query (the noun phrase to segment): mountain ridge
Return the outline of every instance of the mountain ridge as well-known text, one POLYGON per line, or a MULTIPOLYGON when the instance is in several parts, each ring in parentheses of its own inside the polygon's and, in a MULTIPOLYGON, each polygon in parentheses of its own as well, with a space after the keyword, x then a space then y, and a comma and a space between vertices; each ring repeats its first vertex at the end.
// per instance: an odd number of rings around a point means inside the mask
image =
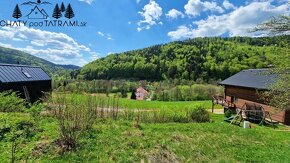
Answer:
POLYGON ((157 45, 137 50, 113 54, 98 59, 82 67, 78 74, 75 74, 78 78, 90 80, 99 79, 125 79, 148 80, 156 80, 179 79, 192 80, 197 81, 222 80, 244 69, 257 68, 267 68, 274 64, 278 64, 290 55, 289 46, 290 35, 282 35, 284 36, 264 37, 255 38, 247 37, 237 37, 223 38, 219 37, 197 38, 157 45))
POLYGON ((0 63, 9 64, 18 64, 27 65, 38 66, 42 68, 47 72, 50 74, 54 74, 57 72, 67 70, 76 70, 81 68, 81 67, 74 65, 62 65, 56 64, 41 58, 37 57, 25 52, 18 50, 15 49, 2 47, 0 45, 0 63))

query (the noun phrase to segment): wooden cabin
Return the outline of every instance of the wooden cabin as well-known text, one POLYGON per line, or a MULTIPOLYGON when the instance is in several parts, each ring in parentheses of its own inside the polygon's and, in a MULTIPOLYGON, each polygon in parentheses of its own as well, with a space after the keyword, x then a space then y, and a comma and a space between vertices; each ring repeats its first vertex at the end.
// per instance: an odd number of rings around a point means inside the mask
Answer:
POLYGON ((290 125, 290 111, 283 111, 268 105, 261 97, 261 93, 269 90, 269 86, 274 83, 277 78, 277 74, 271 74, 268 69, 250 69, 248 70, 244 70, 236 74, 221 82, 220 85, 223 85, 225 88, 225 98, 224 100, 230 108, 242 108, 245 103, 251 103, 261 105, 265 110, 269 112, 273 120, 289 125, 290 125))
POLYGON ((148 98, 149 96, 149 92, 142 87, 138 87, 140 88, 137 88, 136 93, 136 100, 144 100, 148 98))
POLYGON ((46 73, 39 67, 23 65, 22 65, 0 64, 0 92, 11 90, 15 92, 18 92, 21 98, 25 99, 29 102, 33 103, 40 99, 43 95, 44 92, 48 92, 51 91, 51 79, 47 73, 46 73))

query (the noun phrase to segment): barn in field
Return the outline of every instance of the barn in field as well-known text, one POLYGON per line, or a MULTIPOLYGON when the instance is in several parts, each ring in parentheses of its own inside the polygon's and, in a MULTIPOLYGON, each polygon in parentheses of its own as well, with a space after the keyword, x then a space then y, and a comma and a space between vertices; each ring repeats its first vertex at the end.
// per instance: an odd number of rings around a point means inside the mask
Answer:
POLYGON ((142 87, 138 87, 140 88, 137 88, 136 93, 136 100, 144 100, 148 98, 149 98, 149 92, 142 87))
POLYGON ((244 70, 219 83, 225 87, 225 101, 229 104, 231 108, 242 108, 245 103, 250 103, 262 106, 264 110, 269 112, 273 120, 289 125, 290 125, 290 111, 282 111, 278 109, 268 105, 261 97, 261 93, 269 90, 269 86, 274 83, 277 78, 277 74, 269 73, 269 69, 251 69, 247 70, 244 70))
POLYGON ((48 74, 43 71, 40 67, 29 66, 25 65, 0 64, 0 92, 11 90, 15 92, 19 92, 20 97, 27 100, 27 101, 32 103, 37 101, 38 100, 42 97, 44 92, 48 92, 51 91, 51 79, 48 74))

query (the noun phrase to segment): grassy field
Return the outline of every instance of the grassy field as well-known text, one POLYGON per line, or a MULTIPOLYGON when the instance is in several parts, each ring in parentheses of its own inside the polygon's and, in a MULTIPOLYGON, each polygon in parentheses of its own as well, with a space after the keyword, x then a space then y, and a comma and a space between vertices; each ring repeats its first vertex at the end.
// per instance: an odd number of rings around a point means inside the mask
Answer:
MULTIPOLYGON (((139 101, 127 99, 121 99, 119 100, 120 104, 120 107, 134 109, 183 109, 195 104, 200 104, 209 109, 211 108, 212 102, 210 101, 186 101, 172 102, 154 101, 139 101)), ((218 106, 217 106, 216 108, 222 108, 218 106)))
MULTIPOLYGON (((138 162, 150 159, 157 162, 160 160, 187 162, 208 162, 212 161, 223 162, 288 162, 290 158, 290 137, 289 133, 284 132, 265 127, 261 127, 257 126, 252 129, 246 130, 239 127, 222 122, 222 116, 214 116, 215 123, 193 124, 182 124, 178 123, 160 124, 142 124, 136 127, 133 122, 116 121, 109 121, 97 122, 94 127, 94 131, 87 134, 81 139, 80 146, 75 152, 66 153, 63 155, 58 154, 55 146, 54 141, 58 136, 56 122, 51 118, 45 118, 40 121, 40 126, 44 131, 39 133, 17 152, 18 157, 24 158, 28 155, 27 162, 93 162, 97 160, 100 162, 138 162)), ((5 162, 9 162, 10 156, 10 143, 6 142, 0 142, 1 161, 5 162)), ((20 118, 30 118, 23 114, 13 114, 0 114, 1 118, 13 121, 20 118)))
MULTIPOLYGON (((85 133, 81 138, 77 148, 73 151, 61 154, 59 149, 55 142, 59 136, 59 130, 56 119, 49 116, 43 116, 36 120, 37 122, 34 136, 26 140, 17 148, 16 153, 17 162, 112 162, 138 162, 142 161, 161 162, 243 162, 289 162, 290 158, 290 135, 286 127, 280 126, 275 129, 268 127, 253 125, 253 129, 244 129, 240 127, 223 122, 224 116, 211 114, 212 123, 145 123, 137 124, 133 121, 126 121, 122 120, 114 121, 110 119, 98 120, 93 124, 93 129, 85 133)), ((148 108, 164 108, 178 109, 196 103, 202 103, 206 106, 210 102, 167 102, 133 101, 122 98, 121 102, 128 107, 133 108, 143 107, 148 108)), ((16 123, 22 120, 31 120, 30 114, 24 113, 0 113, 0 124, 5 124, 16 123)), ((11 142, 5 139, 0 142, 0 162, 9 162, 11 154, 11 142)))
MULTIPOLYGON (((204 101, 176 101, 172 102, 156 101, 141 101, 133 100, 126 98, 120 98, 117 100, 120 108, 137 109, 174 109, 172 110, 179 109, 184 109, 189 107, 193 105, 199 104, 203 106, 208 109, 211 109, 212 105, 212 103, 210 100, 204 101)), ((101 98, 105 101, 109 101, 108 100, 112 101, 114 100, 113 95, 112 93, 109 98, 104 94, 99 94, 95 96, 97 96, 101 98)), ((216 104, 215 109, 222 109, 222 107, 216 104)), ((80 99, 81 98, 85 95, 80 95, 80 99)), ((56 94, 57 93, 54 93, 54 97, 56 94)))

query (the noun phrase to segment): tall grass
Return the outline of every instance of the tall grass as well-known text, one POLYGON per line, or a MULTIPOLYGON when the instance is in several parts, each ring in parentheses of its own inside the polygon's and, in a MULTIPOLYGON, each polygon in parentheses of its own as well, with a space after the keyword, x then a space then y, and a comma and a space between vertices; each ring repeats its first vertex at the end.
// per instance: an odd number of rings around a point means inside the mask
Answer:
MULTIPOLYGON (((207 122, 210 120, 205 106, 198 103, 184 106, 184 108, 179 108, 177 112, 177 110, 172 109, 172 107, 168 108, 165 107, 157 109, 149 109, 143 108, 129 109, 123 106, 120 109, 120 104, 123 99, 113 98, 109 98, 97 96, 74 94, 55 94, 52 101, 54 101, 49 105, 54 108, 53 110, 54 114, 58 116, 66 113, 65 110, 71 114, 69 115, 79 114, 76 118, 83 118, 78 116, 83 115, 83 114, 89 116, 91 121, 95 119, 106 119, 121 120, 134 121, 148 123, 157 123, 180 122, 207 122), (200 117, 205 115, 205 116, 209 118, 200 118, 200 117), (193 118, 192 114, 197 115, 193 118), (199 121, 198 116, 200 119, 199 121)), ((138 101, 132 100, 132 102, 138 103, 138 101)), ((63 117, 57 117, 61 119, 63 117)))
POLYGON ((169 109, 153 110, 148 110, 119 108, 119 100, 115 98, 104 98, 97 96, 88 95, 72 94, 59 94, 54 94, 48 105, 50 107, 50 111, 58 121, 60 137, 56 142, 61 148, 63 152, 72 150, 76 148, 80 139, 83 135, 91 130, 93 125, 97 122, 103 122, 97 120, 104 120, 109 119, 119 121, 132 121, 138 123, 164 123, 177 122, 181 123, 198 122, 209 122, 210 120, 209 114, 203 106, 197 105, 193 105, 187 108, 182 109, 177 112, 173 110, 169 109))

